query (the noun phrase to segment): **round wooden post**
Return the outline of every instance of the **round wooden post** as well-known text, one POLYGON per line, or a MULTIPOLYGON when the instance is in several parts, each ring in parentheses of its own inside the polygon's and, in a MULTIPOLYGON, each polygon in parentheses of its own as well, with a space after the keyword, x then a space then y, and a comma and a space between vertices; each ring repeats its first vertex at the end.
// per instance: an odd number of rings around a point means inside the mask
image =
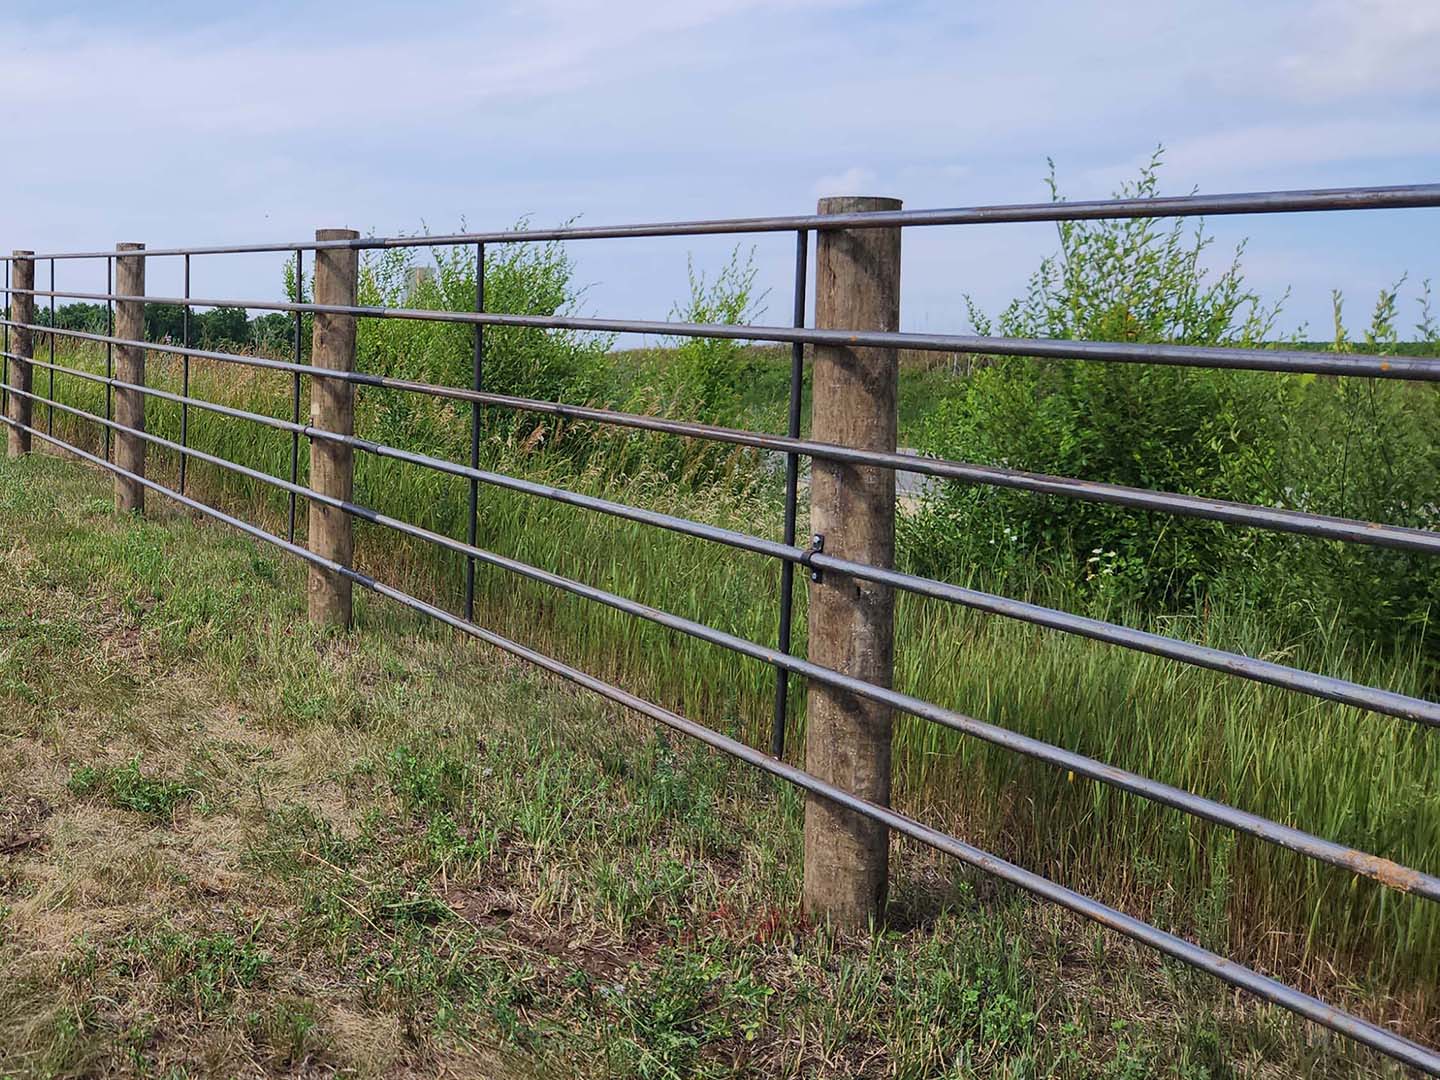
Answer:
MULTIPOLYGON (((805 813, 803 903, 807 915, 841 929, 863 929, 883 917, 887 890, 888 828, 810 795, 805 813)), ((816 345, 813 359, 812 438, 860 449, 895 452, 897 444, 898 355, 897 350, 816 345)), ((816 327, 895 331, 899 322, 900 228, 817 231, 816 327)), ((806 770, 850 792, 884 806, 891 800, 891 709, 830 687, 809 686, 805 754, 806 770)), ((808 654, 811 661, 885 687, 891 686, 893 674, 893 589, 828 572, 810 584, 808 654)), ((815 459, 811 468, 811 542, 828 554, 885 568, 894 566, 895 477, 893 471, 815 459)), ((819 214, 900 210, 900 200, 868 196, 821 199, 819 214)))
MULTIPOLYGON (((356 303, 358 253, 349 247, 316 250, 313 293, 315 304, 352 306, 356 303)), ((317 313, 313 317, 312 364, 317 367, 349 372, 354 370, 356 339, 355 316, 317 313)), ((334 627, 348 627, 352 616, 352 581, 323 568, 311 565, 308 578, 308 613, 311 624, 334 627)), ((310 439, 310 486, 317 491, 349 502, 353 491, 353 448, 329 440, 310 439)), ((310 500, 308 515, 309 550, 348 567, 353 561, 352 519, 344 511, 310 500)), ((354 430, 353 383, 314 375, 310 387, 310 424, 316 428, 351 436, 354 430)), ((358 239, 358 231, 326 228, 315 233, 317 242, 358 239)))
MULTIPOLYGON (((142 297, 145 293, 145 256, 136 254, 119 254, 116 258, 116 295, 142 297)), ((125 300, 115 302, 114 337, 136 341, 144 341, 144 300, 125 300)), ((139 391, 116 387, 114 395, 114 418, 117 423, 139 431, 145 431, 145 395, 139 391)), ((115 379, 141 387, 145 384, 146 349, 131 345, 116 345, 115 350, 115 379)), ((117 465, 139 476, 145 476, 146 440, 123 431, 116 431, 114 458, 117 465)), ((135 480, 116 474, 114 481, 116 509, 120 512, 144 513, 145 487, 135 480)), ((138 243, 119 243, 115 251, 122 253, 142 252, 145 245, 138 243)))
MULTIPOLYGON (((8 417, 15 423, 7 426, 7 455, 13 458, 29 453, 31 449, 31 433, 13 425, 20 424, 28 426, 32 423, 32 401, 28 395, 32 388, 32 367, 29 361, 33 356, 33 332, 24 326, 12 327, 10 352, 14 354, 8 365, 10 385, 21 393, 8 393, 8 417)), ((27 257, 34 253, 28 250, 15 250, 11 286, 14 291, 9 296, 10 321, 22 324, 34 324, 34 296, 17 290, 34 290, 34 261, 27 257)))

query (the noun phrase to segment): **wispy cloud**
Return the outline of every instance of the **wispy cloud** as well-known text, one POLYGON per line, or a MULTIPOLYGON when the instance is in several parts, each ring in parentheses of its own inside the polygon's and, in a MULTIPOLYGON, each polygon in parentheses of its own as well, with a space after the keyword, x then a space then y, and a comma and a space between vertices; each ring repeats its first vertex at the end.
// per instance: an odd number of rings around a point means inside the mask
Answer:
MULTIPOLYGON (((15 147, 0 178, 0 242, 37 247, 91 247, 133 237, 154 243, 303 236, 319 224, 402 231, 427 220, 439 226, 508 224, 526 212, 545 222, 584 214, 589 222, 806 210, 823 194, 895 194, 912 207, 1042 199, 1046 155, 1056 156, 1068 195, 1106 195, 1161 141, 1170 147, 1165 179, 1170 190, 1278 187, 1424 180, 1439 172, 1440 6, 1408 0, 1184 0, 1157 10, 1145 0, 974 0, 706 0, 658 6, 648 0, 382 4, 374 0, 261 1, 225 10, 168 0, 138 8, 74 0, 17 0, 0 12, 0 39, 18 43, 0 72, 0 101, 15 147)), ((994 304, 1017 289, 1054 234, 1037 230, 949 232, 907 239, 907 322, 939 327, 960 322, 962 291, 994 304)), ((685 245, 586 248, 583 270, 597 308, 663 314, 683 283, 685 245)), ((1314 274, 1334 272, 1337 286, 1356 263, 1313 222, 1266 226, 1314 274)), ((1416 229, 1383 232, 1365 255, 1419 272, 1436 256, 1416 229)), ((787 254, 761 244, 762 270, 782 284, 787 254)), ((254 273, 216 262, 215 275, 254 273)))
POLYGON ((1289 88, 1304 100, 1325 103, 1343 102, 1360 97, 1429 98, 1440 89, 1440 69, 1435 60, 1440 51, 1440 5, 1422 0, 1325 0, 1315 5, 1308 18, 1296 23, 1299 39, 1294 51, 1279 56, 1279 70, 1289 88))
POLYGON ((872 170, 858 166, 853 166, 841 172, 823 176, 813 185, 812 192, 816 198, 827 196, 868 195, 878 194, 874 189, 877 181, 876 175, 872 170))

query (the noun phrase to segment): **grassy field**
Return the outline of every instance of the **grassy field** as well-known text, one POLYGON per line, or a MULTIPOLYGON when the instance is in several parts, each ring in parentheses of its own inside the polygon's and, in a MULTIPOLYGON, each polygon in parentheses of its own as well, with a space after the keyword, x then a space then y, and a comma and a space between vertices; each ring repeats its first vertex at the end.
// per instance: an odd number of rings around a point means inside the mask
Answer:
MULTIPOLYGON (((1428 731, 1409 724, 936 603, 904 597, 898 613, 897 687, 977 717, 1433 873, 1440 870, 1440 750, 1428 731)), ((899 798, 914 811, 996 852, 1332 999, 1344 999, 1424 1040, 1440 1041, 1440 914, 1434 906, 924 723, 901 720, 895 745, 899 798)), ((481 546, 763 642, 774 641, 778 570, 765 560, 548 502, 481 487, 481 546)), ((723 730, 766 744, 774 675, 767 667, 482 567, 477 580, 481 622, 723 730)), ((502 470, 779 538, 780 508, 775 483, 722 483, 696 491, 639 468, 617 478, 606 463, 643 460, 653 437, 622 434, 579 473, 552 430, 537 444, 523 430, 487 437, 483 460, 502 470)), ((1320 621, 1300 639, 1286 638, 1249 610, 1215 600, 1191 614, 1159 618, 1124 609, 1086 612, 1212 645, 1422 695, 1428 670, 1419 655, 1375 650, 1320 621)), ((450 535, 464 536, 465 481, 360 454, 357 466, 358 501, 450 535)), ((367 571, 452 607, 459 603, 460 564, 361 525, 357 558, 367 571)), ((195 446, 276 474, 289 471, 289 436, 196 411, 191 418, 195 446)), ((196 395, 281 417, 290 411, 284 377, 196 362, 196 395)), ((195 490, 240 514, 283 531, 286 498, 203 465, 194 467, 195 490)), ((411 435, 415 448, 463 460, 468 414, 442 408, 411 435)), ((391 397, 364 391, 358 430, 385 438, 391 397)), ((1075 611, 1086 603, 1054 577, 1041 576, 1027 598, 1075 611)), ((758 426, 778 399, 762 387, 784 380, 786 361, 776 354, 753 392, 758 426)), ((61 376, 60 399, 102 410, 100 386, 61 376)), ((177 407, 152 401, 150 430, 178 437, 177 407)), ((61 429, 96 446, 96 428, 56 416, 61 429)), ((799 746, 805 696, 796 688, 790 745, 799 746)), ((753 458, 737 452, 729 465, 741 477, 762 475, 753 458)), ((174 364, 152 363, 152 383, 174 386, 174 364)), ((798 591, 797 648, 804 649, 804 589, 798 591)), ((173 461, 156 453, 153 475, 174 478, 173 461)), ((623 359, 647 380, 650 354, 623 359)), ((912 364, 907 379, 938 377, 912 364)))
MULTIPOLYGON (((893 920, 874 940, 832 939, 797 920, 800 802, 791 792, 363 595, 356 634, 318 638, 304 624, 303 571, 273 551, 153 503, 148 521, 115 518, 106 477, 50 457, 0 464, 0 972, 0 1076, 506 1076, 1243 1077, 1391 1075, 1382 1062, 1287 1016, 907 845, 896 845, 893 920)), ((1337 975, 1322 989, 1335 1000, 1365 996, 1337 975)), ((969 759, 978 786, 983 754, 969 759)))

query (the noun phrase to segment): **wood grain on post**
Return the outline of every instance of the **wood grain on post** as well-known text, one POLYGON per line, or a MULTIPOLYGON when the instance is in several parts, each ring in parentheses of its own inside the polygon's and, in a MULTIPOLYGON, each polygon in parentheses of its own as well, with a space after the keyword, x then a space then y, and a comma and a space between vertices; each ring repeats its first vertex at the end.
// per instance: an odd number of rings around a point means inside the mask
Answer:
MULTIPOLYGON (((350 248, 316 250, 313 297, 315 304, 353 306, 357 300, 358 252, 350 248)), ((354 371, 357 320, 352 315, 316 313, 313 317, 312 364, 317 367, 343 371, 354 371)), ((308 615, 312 625, 348 627, 352 616, 352 581, 312 563, 308 577, 308 615)), ((310 439, 310 486, 317 491, 349 502, 353 491, 353 448, 330 440, 310 439)), ((308 515, 308 546, 311 551, 343 565, 351 566, 353 554, 352 520, 347 512, 310 500, 308 515)), ((353 383, 312 375, 310 421, 312 427, 347 435, 354 434, 353 383)), ((354 230, 327 229, 316 231, 316 241, 353 240, 360 235, 354 230)))
MULTIPOLYGON (((811 795, 807 800, 804 830, 804 909, 809 916, 841 929, 863 929, 883 916, 887 890, 889 837, 887 827, 811 795)), ((898 355, 897 350, 816 345, 813 359, 812 439, 856 448, 894 452, 897 444, 898 355)), ((816 327, 895 331, 899 322, 900 228, 817 231, 816 327)), ((881 805, 890 804, 892 715, 889 708, 834 688, 811 683, 808 693, 805 763, 807 770, 851 793, 881 805)), ((828 571, 809 588, 808 659, 886 688, 893 682, 893 589, 828 571)), ((895 478, 894 471, 815 459, 812 464, 811 527, 827 554, 888 569, 894 562, 895 478)), ((900 210, 900 200, 870 197, 822 198, 819 214, 900 210)))
MULTIPOLYGON (((144 255, 120 254, 116 256, 116 295, 143 297, 146 289, 144 255)), ((118 424, 141 431, 145 431, 145 396, 141 391, 118 388, 114 392, 114 419, 118 424)), ((144 340, 144 300, 115 301, 114 337, 136 341, 144 340)), ((146 350, 137 346, 115 345, 115 379, 139 386, 145 385, 146 350)), ((145 476, 146 439, 117 430, 114 454, 115 464, 139 476, 145 476)), ((145 487, 135 480, 116 474, 114 484, 116 511, 144 513, 145 487)), ((120 243, 115 247, 118 253, 142 252, 145 245, 138 243, 120 243)))
MULTIPOLYGON (((32 421, 32 400, 27 396, 32 388, 32 367, 29 361, 33 356, 33 334, 30 329, 18 326, 12 328, 10 352, 14 354, 9 361, 9 384, 21 393, 8 393, 8 417, 17 424, 30 425, 32 421)), ((28 250, 16 250, 12 268, 12 290, 32 290, 34 286, 34 261, 27 257, 34 253, 28 250)), ((32 324, 34 320, 34 296, 16 291, 9 295, 10 319, 15 323, 32 324)), ((8 424, 7 444, 8 456, 16 458, 31 451, 31 432, 8 424)))

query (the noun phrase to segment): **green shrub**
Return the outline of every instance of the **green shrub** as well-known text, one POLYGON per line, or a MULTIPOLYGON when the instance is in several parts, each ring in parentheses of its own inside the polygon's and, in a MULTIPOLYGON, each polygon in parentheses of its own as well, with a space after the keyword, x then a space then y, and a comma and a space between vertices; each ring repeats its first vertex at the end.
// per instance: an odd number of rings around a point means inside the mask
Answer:
MULTIPOLYGON (((672 350, 661 386, 678 408, 687 415, 724 423, 732 420, 748 386, 763 366, 753 349, 740 340, 713 338, 678 337, 671 340, 672 350)), ((756 270, 753 248, 744 258, 738 246, 712 282, 689 262, 689 302, 673 307, 671 317, 674 321, 704 324, 739 325, 754 322, 762 313, 765 294, 755 294, 756 270)))
MULTIPOLYGON (((1440 396, 1432 384, 1365 378, 1320 379, 1302 375, 1303 394, 1291 418, 1285 503, 1297 508, 1364 520, 1432 530, 1440 524, 1440 396)), ((1440 584, 1435 579, 1433 557, 1357 544, 1293 542, 1272 544, 1264 577, 1266 592, 1292 610, 1328 620, 1336 610, 1371 642, 1425 634, 1431 609, 1440 604, 1440 584)), ((1362 343, 1353 343, 1343 321, 1342 296, 1334 294, 1336 350, 1384 354, 1400 351, 1398 297, 1403 278, 1390 289, 1382 289, 1362 343)), ((1426 282, 1420 300, 1422 320, 1415 326, 1427 346, 1440 339, 1429 316, 1429 286, 1426 282)))
MULTIPOLYGON (((484 331, 483 386, 491 392, 581 404, 594 398, 601 385, 602 366, 612 337, 566 331, 487 326, 484 331)), ((460 387, 472 385, 475 333, 472 326, 442 322, 368 319, 359 321, 356 364, 361 371, 460 387)), ((393 248, 370 253, 362 260, 358 291, 360 304, 432 310, 474 311, 476 302, 476 259, 473 247, 428 248, 434 271, 426 273, 423 250, 393 248)), ((574 264, 561 243, 489 245, 485 261, 485 307, 489 312, 550 317, 573 313, 582 295, 573 278, 574 264)), ((468 443, 468 407, 398 392, 370 394, 381 433, 435 453, 451 452, 468 443)), ((487 429, 492 433, 534 435, 537 442, 556 426, 538 421, 536 415, 488 409, 487 429)))
MULTIPOLYGON (((980 367, 959 396, 941 401, 923 430, 921 449, 938 456, 1106 482, 1418 527, 1433 527, 1440 504, 1440 400, 1430 384, 1114 363, 1003 358, 980 367)), ((1439 593, 1421 556, 1354 545, 1342 545, 1162 514, 976 486, 947 485, 931 494, 905 525, 911 561, 936 576, 979 575, 1001 588, 1034 591, 1037 574, 1060 574, 1100 607, 1119 603, 1162 612, 1204 605, 1216 590, 1266 609, 1290 627, 1333 623, 1390 641, 1423 629, 1439 593)), ((994 322, 970 305, 977 331, 1022 337, 1263 347, 1271 340, 1281 304, 1265 305, 1244 281, 1241 244, 1218 273, 1202 263, 1210 242, 1203 225, 1140 220, 1059 224, 1060 251, 1044 260, 1026 289, 994 322)), ((1336 296, 1335 350, 1375 353, 1397 350, 1399 283, 1383 291, 1362 343, 1351 343, 1336 296)), ((1158 153, 1120 196, 1147 198, 1158 195, 1158 153)), ((1417 329, 1429 349, 1437 336, 1426 283, 1417 329)))
MULTIPOLYGON (((1264 373, 1114 363, 1004 358, 976 370, 962 396, 942 401, 922 430, 922 450, 940 456, 1137 486, 1246 501, 1277 502, 1277 458, 1284 444, 1285 418, 1295 398, 1295 384, 1264 373)), ((971 319, 980 334, 1061 339, 1255 346, 1268 336, 1278 313, 1245 285, 1238 248, 1225 268, 1213 275, 1201 262, 1211 242, 1202 225, 1136 220, 1060 222, 1060 252, 1043 260, 1023 297, 1012 302, 993 323, 970 303, 971 319)), ((930 571, 1004 563, 994 548, 1021 547, 1064 562, 1087 579, 1148 600, 1187 598, 1204 589, 1212 570, 1248 539, 1208 523, 1141 514, 1117 507, 951 484, 934 496, 913 524, 930 571)), ((1159 153, 1118 195, 1145 198, 1157 196, 1159 153)))
MULTIPOLYGON (((767 367, 762 355, 742 340, 675 336, 655 355, 659 365, 637 384, 616 392, 619 406, 627 411, 739 427, 747 426, 743 411, 746 396, 767 367)), ((765 481, 765 470, 755 452, 723 444, 608 428, 603 435, 603 461, 596 462, 609 476, 665 478, 693 490, 722 483, 741 492, 765 481)), ((736 248, 712 280, 689 263, 689 300, 672 308, 671 320, 703 324, 740 325, 756 321, 762 313, 765 294, 756 294, 754 252, 736 248)))

